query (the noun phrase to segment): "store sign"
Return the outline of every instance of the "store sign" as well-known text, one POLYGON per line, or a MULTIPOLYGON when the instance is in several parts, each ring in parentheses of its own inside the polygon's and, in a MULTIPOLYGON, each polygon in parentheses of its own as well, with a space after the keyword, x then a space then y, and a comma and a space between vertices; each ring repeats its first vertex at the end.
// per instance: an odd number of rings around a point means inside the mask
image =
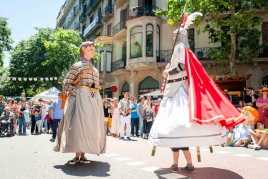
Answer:
POLYGON ((98 15, 89 26, 84 30, 83 37, 85 37, 92 28, 97 24, 98 20, 98 15))
POLYGON ((149 93, 157 90, 160 88, 148 88, 146 89, 141 89, 140 88, 139 93, 149 93))

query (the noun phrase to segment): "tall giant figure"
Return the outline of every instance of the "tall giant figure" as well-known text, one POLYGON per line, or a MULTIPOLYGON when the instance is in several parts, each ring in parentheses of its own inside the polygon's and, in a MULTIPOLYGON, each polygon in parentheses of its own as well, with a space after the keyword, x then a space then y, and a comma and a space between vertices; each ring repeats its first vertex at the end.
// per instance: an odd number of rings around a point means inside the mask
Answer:
POLYGON ((191 147, 208 145, 221 144, 226 142, 225 134, 226 135, 225 127, 229 127, 243 122, 243 118, 235 107, 231 104, 222 91, 209 77, 200 63, 191 50, 189 46, 187 30, 196 16, 203 14, 197 12, 190 15, 182 24, 180 28, 175 31, 175 33, 179 33, 177 45, 175 45, 174 52, 170 61, 163 73, 163 77, 167 76, 167 82, 164 93, 164 97, 160 105, 159 111, 150 133, 149 139, 149 143, 155 146, 166 147, 191 147))
POLYGON ((81 60, 72 66, 63 81, 64 87, 69 93, 65 106, 63 118, 60 123, 60 125, 56 139, 56 144, 54 148, 55 151, 60 151, 64 153, 76 153, 75 158, 68 163, 73 164, 78 162, 83 163, 89 163, 89 160, 85 158, 85 153, 96 154, 98 155, 106 152, 106 137, 104 121, 104 116, 102 100, 99 91, 99 72, 92 64, 96 48, 93 42, 87 41, 88 42, 83 42, 80 48, 80 52, 81 60))

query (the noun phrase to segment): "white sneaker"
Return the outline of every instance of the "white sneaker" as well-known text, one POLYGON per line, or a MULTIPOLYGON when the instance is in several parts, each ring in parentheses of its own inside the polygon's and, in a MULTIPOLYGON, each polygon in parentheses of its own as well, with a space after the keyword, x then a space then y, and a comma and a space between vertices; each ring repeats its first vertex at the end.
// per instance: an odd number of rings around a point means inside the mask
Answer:
POLYGON ((254 144, 253 149, 258 150, 260 150, 261 147, 257 144, 254 144))
POLYGON ((247 148, 253 149, 254 147, 255 146, 251 144, 247 146, 249 147, 247 148))

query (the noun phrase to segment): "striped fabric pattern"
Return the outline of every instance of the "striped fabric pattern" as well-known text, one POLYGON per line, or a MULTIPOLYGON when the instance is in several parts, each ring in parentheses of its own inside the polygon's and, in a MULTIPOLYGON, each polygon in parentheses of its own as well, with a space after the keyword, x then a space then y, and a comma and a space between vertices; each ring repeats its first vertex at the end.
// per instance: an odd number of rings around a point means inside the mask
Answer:
POLYGON ((80 74, 81 75, 92 65, 91 62, 87 61, 80 61, 76 63, 75 63, 69 70, 63 82, 64 87, 66 91, 68 91, 71 95, 75 95, 76 94, 76 90, 75 86, 85 86, 92 87, 90 86, 94 83, 95 84, 95 88, 98 88, 99 86, 99 73, 97 69, 95 67, 85 76, 74 86, 73 83, 77 78, 80 74))

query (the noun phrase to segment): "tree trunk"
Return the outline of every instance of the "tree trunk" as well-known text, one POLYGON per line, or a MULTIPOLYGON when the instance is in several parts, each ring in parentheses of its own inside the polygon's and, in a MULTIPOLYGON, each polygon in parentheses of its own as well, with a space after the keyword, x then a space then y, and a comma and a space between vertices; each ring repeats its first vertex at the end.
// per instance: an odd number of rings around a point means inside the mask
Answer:
MULTIPOLYGON (((231 52, 228 58, 229 63, 230 67, 230 74, 236 74, 235 64, 236 56, 236 34, 234 29, 233 24, 230 24, 230 29, 231 45, 231 52)), ((232 20, 234 18, 235 10, 235 4, 234 4, 232 5, 231 6, 231 16, 232 20)))

